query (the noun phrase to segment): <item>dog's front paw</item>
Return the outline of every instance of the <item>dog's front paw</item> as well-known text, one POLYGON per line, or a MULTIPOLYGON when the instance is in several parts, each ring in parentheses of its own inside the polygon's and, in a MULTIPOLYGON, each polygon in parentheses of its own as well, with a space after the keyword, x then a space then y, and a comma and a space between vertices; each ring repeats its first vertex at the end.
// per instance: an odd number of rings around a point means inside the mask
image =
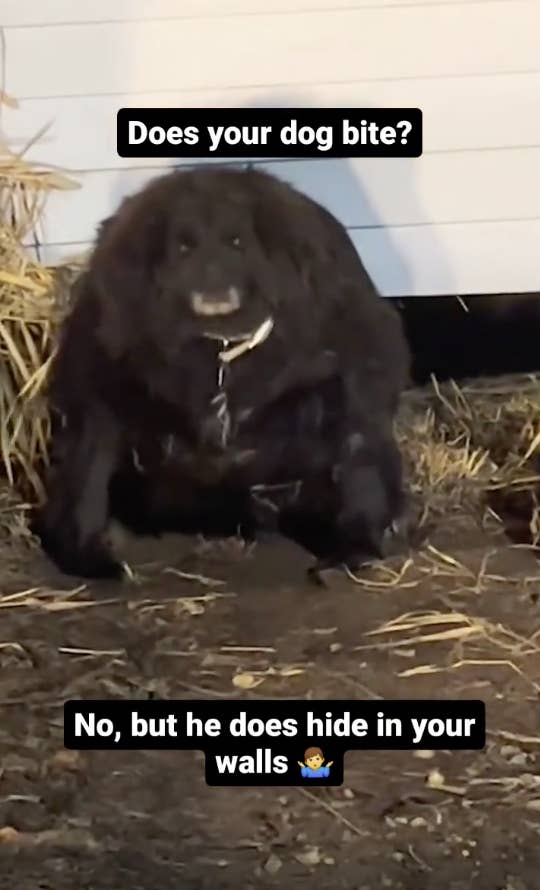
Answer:
POLYGON ((349 555, 343 558, 337 557, 328 557, 316 560, 314 564, 309 567, 307 571, 308 579, 313 583, 321 587, 327 587, 324 577, 324 573, 332 571, 339 572, 344 572, 355 575, 374 561, 375 557, 371 557, 356 555, 349 555))
POLYGON ((78 541, 76 532, 66 524, 61 529, 48 523, 44 516, 36 516, 30 527, 32 532, 39 541, 44 552, 57 568, 64 574, 87 579, 103 579, 118 580, 124 576, 123 566, 114 556, 109 545, 104 536, 94 536, 87 540, 81 545, 78 541))

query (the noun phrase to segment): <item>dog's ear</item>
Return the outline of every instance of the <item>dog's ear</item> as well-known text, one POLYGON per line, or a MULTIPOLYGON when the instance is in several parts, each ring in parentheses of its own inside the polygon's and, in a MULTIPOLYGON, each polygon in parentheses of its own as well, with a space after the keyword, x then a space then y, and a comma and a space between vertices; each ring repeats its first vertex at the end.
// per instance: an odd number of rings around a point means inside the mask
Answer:
POLYGON ((150 192, 146 192, 124 200, 117 213, 105 220, 99 228, 96 245, 89 269, 89 283, 97 296, 100 308, 100 316, 98 336, 101 343, 111 358, 117 359, 134 349, 142 342, 145 332, 144 318, 155 295, 157 273, 164 255, 167 233, 167 222, 166 201, 158 200, 164 196, 150 192))

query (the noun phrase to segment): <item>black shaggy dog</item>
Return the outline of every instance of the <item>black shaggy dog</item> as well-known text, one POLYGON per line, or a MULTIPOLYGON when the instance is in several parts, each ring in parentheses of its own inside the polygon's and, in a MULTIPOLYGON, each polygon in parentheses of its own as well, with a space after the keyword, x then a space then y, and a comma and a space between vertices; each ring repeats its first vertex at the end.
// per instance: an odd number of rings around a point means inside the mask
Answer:
POLYGON ((393 434, 393 421, 409 371, 409 356, 398 314, 377 293, 345 229, 329 212, 279 179, 251 170, 204 168, 164 175, 122 203, 117 212, 102 224, 89 266, 80 278, 74 306, 63 327, 49 390, 54 423, 46 499, 32 525, 46 552, 65 573, 86 577, 119 577, 122 570, 107 541, 108 522, 113 516, 135 531, 158 534, 165 530, 254 536, 261 527, 279 529, 312 552, 318 569, 346 564, 352 568, 382 553, 383 538, 404 508, 401 459, 393 434))

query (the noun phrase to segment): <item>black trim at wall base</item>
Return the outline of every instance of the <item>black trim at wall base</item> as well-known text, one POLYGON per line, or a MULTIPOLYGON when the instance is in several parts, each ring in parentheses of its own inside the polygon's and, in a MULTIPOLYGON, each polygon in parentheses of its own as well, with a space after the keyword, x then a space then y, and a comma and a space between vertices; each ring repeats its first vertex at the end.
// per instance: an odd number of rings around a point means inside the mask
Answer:
POLYGON ((423 385, 434 375, 439 381, 540 371, 540 293, 501 294, 462 296, 439 296, 400 298, 391 299, 401 316, 412 353, 412 375, 414 384, 423 385))

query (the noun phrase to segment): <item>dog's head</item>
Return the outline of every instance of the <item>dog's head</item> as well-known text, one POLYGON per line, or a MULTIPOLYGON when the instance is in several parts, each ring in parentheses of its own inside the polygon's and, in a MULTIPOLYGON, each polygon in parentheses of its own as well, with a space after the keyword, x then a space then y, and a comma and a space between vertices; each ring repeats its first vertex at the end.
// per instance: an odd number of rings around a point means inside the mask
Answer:
POLYGON ((233 342, 269 333, 281 298, 280 265, 264 243, 270 221, 263 219, 264 209, 245 176, 241 172, 209 169, 171 174, 154 181, 142 191, 124 202, 117 213, 102 225, 89 272, 96 283, 102 309, 101 338, 112 354, 120 355, 138 343, 148 342, 172 360, 187 342, 197 338, 211 338, 233 342))

